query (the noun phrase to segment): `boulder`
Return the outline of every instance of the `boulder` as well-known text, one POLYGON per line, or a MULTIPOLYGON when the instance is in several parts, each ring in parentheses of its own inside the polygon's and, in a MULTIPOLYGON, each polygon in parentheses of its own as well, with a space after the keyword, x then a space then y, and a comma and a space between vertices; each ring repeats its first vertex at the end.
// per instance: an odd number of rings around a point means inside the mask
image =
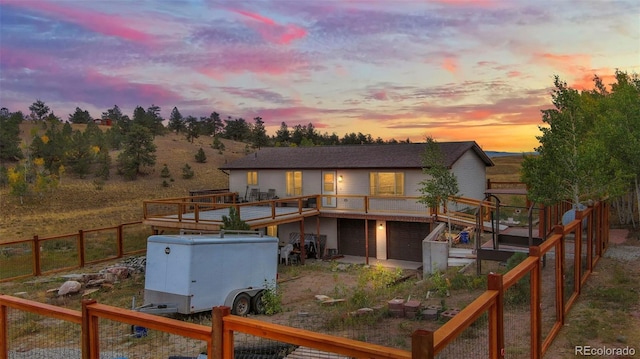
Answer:
POLYGON ((81 283, 77 281, 67 281, 61 285, 58 290, 58 295, 61 296, 65 295, 70 294, 78 293, 82 287, 81 283))

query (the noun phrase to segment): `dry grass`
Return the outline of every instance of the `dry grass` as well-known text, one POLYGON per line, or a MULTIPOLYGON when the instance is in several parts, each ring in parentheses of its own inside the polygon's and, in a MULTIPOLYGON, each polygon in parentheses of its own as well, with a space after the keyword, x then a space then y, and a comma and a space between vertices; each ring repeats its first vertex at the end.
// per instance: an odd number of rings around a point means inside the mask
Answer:
POLYGON ((524 157, 521 155, 514 155, 512 156, 504 156, 492 158, 495 166, 487 168, 487 178, 492 181, 501 182, 516 182, 520 181, 520 169, 524 157))
MULTIPOLYGON (((27 239, 34 235, 47 236, 72 233, 82 229, 89 229, 113 226, 142 219, 142 201, 150 199, 188 196, 190 190, 228 187, 228 177, 217 168, 226 162, 234 160, 244 155, 245 148, 244 144, 223 140, 226 149, 222 154, 211 148, 212 138, 208 137, 197 138, 192 144, 186 141, 183 136, 170 135, 155 138, 157 162, 154 168, 149 169, 149 173, 134 181, 126 181, 116 174, 115 163, 116 152, 111 153, 114 165, 111 170, 111 178, 103 183, 92 177, 81 179, 66 174, 62 177, 59 187, 43 196, 34 196, 26 199, 24 205, 15 197, 8 195, 8 188, 0 188, 0 241, 27 239), (166 179, 170 187, 164 187, 160 171, 165 163, 168 167, 173 181, 166 179), (190 179, 182 179, 182 168, 188 163, 196 175, 190 179), (207 163, 197 163, 194 156, 202 146, 207 158, 207 163)), ((25 125, 22 132, 25 137, 31 132, 29 125, 25 125)))

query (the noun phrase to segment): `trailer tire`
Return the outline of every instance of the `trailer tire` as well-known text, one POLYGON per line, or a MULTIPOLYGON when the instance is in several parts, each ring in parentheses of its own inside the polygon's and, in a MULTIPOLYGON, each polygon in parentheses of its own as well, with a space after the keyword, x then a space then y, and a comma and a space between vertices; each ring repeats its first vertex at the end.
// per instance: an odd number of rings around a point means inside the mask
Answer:
POLYGON ((242 292, 237 295, 233 302, 232 310, 232 314, 240 316, 245 316, 249 314, 251 307, 251 297, 246 293, 242 292))
POLYGON ((255 314, 264 314, 266 311, 266 309, 264 301, 264 291, 260 291, 253 297, 251 301, 252 303, 252 309, 255 314))

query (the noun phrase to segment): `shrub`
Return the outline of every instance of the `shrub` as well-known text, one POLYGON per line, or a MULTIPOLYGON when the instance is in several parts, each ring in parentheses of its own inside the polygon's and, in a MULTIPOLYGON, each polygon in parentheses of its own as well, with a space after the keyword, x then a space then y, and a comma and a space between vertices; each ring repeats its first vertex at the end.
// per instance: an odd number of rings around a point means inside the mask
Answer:
POLYGON ((182 169, 182 177, 185 179, 189 179, 194 177, 194 172, 191 167, 187 164, 185 164, 185 165, 182 169))
POLYGON ((195 160, 199 163, 205 163, 207 159, 204 151, 201 147, 196 154, 195 156, 195 160))
POLYGON ((263 297, 262 298, 265 310, 264 314, 268 315, 272 315, 277 313, 282 312, 282 293, 277 291, 275 282, 269 282, 265 280, 265 285, 266 289, 263 293, 263 297))
POLYGON ((164 164, 164 165, 160 173, 161 177, 164 178, 169 178, 171 176, 170 171, 168 168, 167 164, 164 164))

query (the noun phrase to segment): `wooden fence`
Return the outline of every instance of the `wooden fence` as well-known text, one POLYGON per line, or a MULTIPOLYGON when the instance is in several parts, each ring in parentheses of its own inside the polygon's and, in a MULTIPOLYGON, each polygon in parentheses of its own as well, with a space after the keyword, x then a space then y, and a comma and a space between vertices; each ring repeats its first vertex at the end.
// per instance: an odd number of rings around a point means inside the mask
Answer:
POLYGON ((85 230, 80 230, 76 233, 44 237, 36 235, 29 239, 0 242, 0 282, 9 281, 32 276, 38 276, 71 269, 81 268, 87 265, 120 258, 126 255, 143 253, 146 249, 146 239, 151 234, 149 228, 142 225, 141 221, 120 224, 116 226, 85 230))
POLYGON ((90 301, 85 301, 81 312, 74 311, 0 294, 0 359, 7 359, 9 350, 7 311, 11 308, 69 321, 82 326, 82 355, 84 359, 97 359, 100 353, 99 318, 133 324, 206 342, 207 358, 232 359, 234 354, 234 333, 242 333, 358 358, 432 358, 448 349, 456 338, 481 317, 488 317, 486 339, 487 357, 492 358, 504 358, 507 349, 505 340, 510 334, 504 319, 505 295, 509 289, 528 275, 530 331, 528 357, 537 359, 543 356, 562 327, 567 313, 579 295, 582 287, 608 245, 609 208, 607 203, 598 203, 576 213, 576 219, 566 226, 556 225, 552 234, 543 244, 530 248, 528 257, 505 275, 489 274, 487 290, 436 331, 416 330, 412 335, 411 350, 407 351, 298 329, 247 318, 230 315, 227 307, 213 307, 212 327, 193 324, 109 306, 90 301), (544 274, 542 257, 546 254, 554 257, 553 266, 548 265, 544 274), (554 313, 544 312, 542 308, 553 307, 554 313))

